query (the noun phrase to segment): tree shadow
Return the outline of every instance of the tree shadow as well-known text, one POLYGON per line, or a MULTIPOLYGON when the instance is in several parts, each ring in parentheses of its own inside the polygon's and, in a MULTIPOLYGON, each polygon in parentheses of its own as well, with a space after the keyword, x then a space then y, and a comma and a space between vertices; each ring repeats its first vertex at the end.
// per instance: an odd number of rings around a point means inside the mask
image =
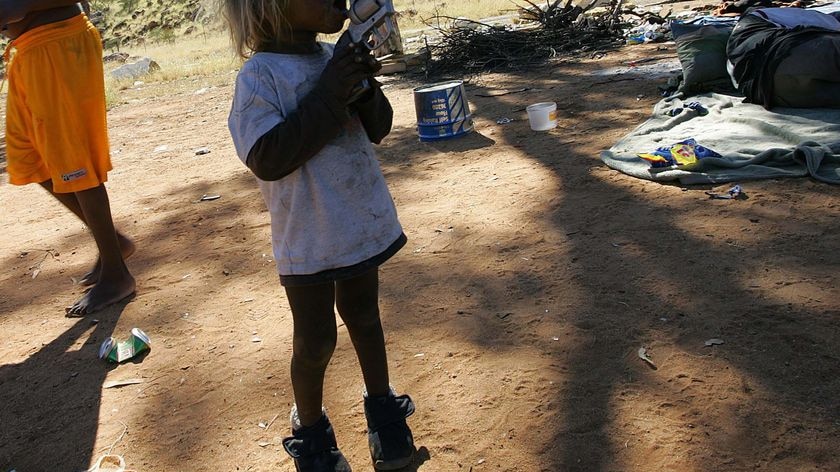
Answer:
MULTIPOLYGON (((647 195, 660 184, 633 181, 603 168, 589 142, 593 132, 616 140, 647 115, 635 100, 640 93, 654 94, 656 82, 643 80, 604 84, 573 63, 546 69, 528 94, 476 98, 477 134, 434 146, 419 143, 413 126, 397 126, 380 152, 392 188, 407 180, 429 183, 395 195, 401 212, 421 212, 430 200, 450 207, 427 228, 411 228, 413 238, 394 263, 383 267, 383 321, 397 343, 397 363, 412 348, 424 349, 428 358, 436 347, 416 344, 427 339, 475 348, 479 359, 454 351, 440 361, 448 376, 432 367, 411 382, 422 400, 413 426, 426 431, 436 428, 433 406, 437 401, 471 419, 456 423, 455 437, 478 437, 503 470, 525 455, 543 470, 636 470, 628 448, 650 456, 659 470, 743 470, 775 464, 789 471, 815 464, 832 469, 840 425, 837 311, 789 302, 802 280, 817 281, 815 297, 836 296, 828 287, 840 264, 826 244, 836 232, 836 222, 801 202, 789 202, 784 193, 797 188, 821 199, 837 198, 829 188, 794 182, 774 182, 745 189, 754 198, 768 201, 736 219, 737 207, 713 206, 704 198, 683 207, 647 195), (551 177, 552 185, 534 201, 513 201, 517 191, 535 183, 509 180, 498 169, 497 145, 519 152, 551 177), (551 100, 554 91, 580 91, 559 103, 561 127, 549 133, 531 133, 521 115, 529 102, 551 100), (448 168, 447 186, 471 179, 476 192, 466 201, 450 202, 443 186, 424 172, 439 165, 448 168), (731 235, 706 232, 692 217, 725 218, 734 225, 731 235), (512 417, 471 397, 501 395, 517 407, 512 417), (512 215, 502 231, 479 222, 483 209, 512 215), (496 184, 511 187, 510 198, 473 210, 496 184), (484 433, 496 430, 506 423, 522 441, 513 448, 484 433), (698 403, 704 384, 730 385, 725 397, 698 403), (639 347, 646 346, 659 370, 651 370, 635 356, 639 347), (770 291, 749 286, 758 278, 781 282, 770 291), (723 336, 727 344, 706 349, 704 339, 723 336), (545 260, 544 271, 534 271, 527 263, 537 257, 545 260), (463 241, 470 241, 473 263, 463 260, 463 241), (509 353, 529 354, 529 365, 519 365, 509 353), (507 125, 492 125, 501 114, 519 119, 507 125), (467 164, 483 161, 491 164, 472 173, 467 164), (453 398, 449 385, 458 385, 465 398, 453 398), (444 293, 454 306, 435 298, 444 293)), ((162 349, 180 349, 165 373, 143 387, 144 436, 157 439, 133 450, 151 471, 202 459, 201 471, 232 446, 276 460, 279 453, 242 443, 242 436, 263 434, 255 419, 229 413, 256 399, 271 398, 290 385, 273 377, 279 358, 289 357, 282 334, 266 352, 241 347, 250 344, 249 317, 280 311, 278 299, 243 302, 254 286, 277 286, 272 265, 258 254, 269 253, 268 218, 252 177, 244 171, 219 181, 201 179, 138 202, 151 210, 137 215, 148 230, 129 266, 139 280, 139 297, 132 303, 152 306, 140 319, 163 332, 162 349), (229 345, 202 345, 204 334, 227 340, 241 335, 229 345), (217 372, 236 370, 240 381, 230 386, 217 372), (204 192, 223 195, 215 202, 196 202, 204 192), (193 290, 202 293, 202 300, 183 301, 193 290), (212 302, 226 302, 222 314, 212 302)), ((0 464, 25 470, 86 468, 94 451, 105 368, 94 359, 99 342, 113 330, 120 312, 92 328, 84 319, 24 362, 0 367, 3 403, 0 464), (83 424, 65 424, 70 412, 86 411, 83 424), (55 445, 56 454, 35 457, 41 444, 55 445), (55 458, 67 458, 67 467, 55 467, 55 458)), ((18 290, 28 273, 0 286, 0 306, 7 314, 33 303, 47 306, 62 276, 46 269, 24 291, 18 290)), ((458 453, 461 446, 429 433, 411 471, 458 453)), ((335 368, 355 369, 352 349, 344 336, 334 359, 335 368)), ((520 85, 532 76, 512 74, 471 90, 520 85)), ((54 243, 62 254, 82 244, 88 235, 80 233, 54 243)), ((33 265, 15 254, 1 263, 6 273, 33 265)), ((355 378, 339 380, 342 391, 357 383, 355 378)), ((284 409, 283 399, 265 410, 284 409)))
MULTIPOLYGON (((495 276, 443 252, 435 252, 437 264, 407 257, 400 261, 419 287, 468 294, 458 312, 440 321, 452 326, 450 335, 498 353, 532 346, 538 353, 546 350, 545 342, 534 335, 534 326, 551 325, 571 333, 562 353, 551 355, 555 369, 544 375, 561 375, 566 380, 556 396, 545 400, 547 411, 531 418, 550 434, 533 447, 544 470, 593 471, 632 469, 625 448, 633 442, 665 469, 740 470, 777 459, 794 468, 808 464, 837 464, 829 458, 840 431, 840 382, 833 374, 840 336, 831 313, 804 303, 800 307, 749 286, 752 276, 769 272, 802 274, 802 279, 820 281, 815 290, 824 297, 835 296, 824 278, 839 260, 817 248, 796 250, 802 237, 835 233, 837 224, 812 211, 800 210, 794 224, 786 211, 737 215, 739 209, 714 209, 704 196, 683 209, 643 194, 659 184, 637 181, 605 169, 587 142, 588 133, 606 131, 617 140, 648 113, 632 103, 638 95, 656 96, 656 81, 644 80, 607 84, 572 63, 548 70, 533 84, 541 89, 527 96, 480 97, 468 92, 470 102, 484 113, 477 128, 499 143, 514 147, 554 175, 562 191, 537 202, 530 227, 559 235, 555 255, 542 248, 541 257, 552 258, 568 283, 560 286, 552 275, 512 269, 501 263, 495 276), (524 129, 525 124, 490 126, 501 110, 522 110, 528 102, 551 101, 555 90, 580 90, 573 101, 559 101, 561 128, 541 135, 524 129), (633 411, 622 401, 647 395, 641 412, 653 419, 662 418, 677 448, 668 454, 645 437, 633 437, 638 420, 622 417, 633 411), (754 234, 746 243, 719 235, 702 237, 702 231, 689 229, 691 215, 711 217, 716 211, 734 221, 761 221, 761 228, 739 227, 754 234), (727 369, 735 379, 730 399, 715 399, 709 404, 695 403, 701 383, 715 381, 715 369, 727 369), (554 314, 521 318, 523 300, 545 301, 571 299, 554 314), (635 356, 641 346, 647 346, 659 367, 655 372, 635 356), (718 336, 729 337, 725 348, 704 348, 702 340, 718 336), (795 260, 779 260, 768 247, 797 254, 795 260), (796 443, 808 443, 808 450, 796 450, 796 443), (790 424, 811 425, 790 430, 790 424)), ((425 164, 441 158, 412 146, 407 129, 397 129, 381 154, 387 164, 399 167, 388 179, 422 179, 425 164)), ((756 193, 785 193, 785 186, 830 195, 830 190, 795 181, 755 183, 756 193)), ((521 85, 530 78, 511 73, 491 85, 472 87, 475 92, 521 85)), ((426 319, 404 320, 388 327, 408 337, 413 329, 426 330, 426 319)), ((516 248, 514 241, 502 241, 484 251, 488 258, 505 254, 506 245, 516 248)), ((405 304, 406 283, 386 293, 405 304)), ((492 152, 476 158, 493 160, 492 152)))
POLYGON ((472 150, 476 150, 492 146, 496 143, 492 139, 488 138, 477 131, 473 131, 463 136, 448 139, 425 142, 427 145, 435 149, 439 152, 467 152, 472 150))
POLYGON ((79 319, 57 338, 47 344, 32 346, 28 357, 19 363, 0 366, 0 382, 3 386, 0 396, 0 422, 4 425, 0 431, 0 467, 4 470, 86 470, 95 452, 93 448, 100 428, 99 420, 103 383, 108 372, 117 367, 97 358, 99 346, 113 331, 128 302, 122 302, 96 314, 99 321, 94 324, 91 317, 79 319))
MULTIPOLYGON (((94 448, 101 425, 102 386, 110 367, 96 357, 101 342, 111 334, 127 307, 129 314, 123 322, 136 323, 153 339, 153 345, 166 350, 173 321, 173 316, 165 304, 143 309, 158 295, 177 305, 179 292, 194 281, 173 270, 176 264, 186 261, 218 267, 213 272, 224 278, 223 270, 237 272, 254 271, 254 263, 235 254, 222 261, 216 254, 220 246, 245 236, 255 241, 261 238, 249 232, 262 232, 266 225, 258 224, 245 228, 239 217, 246 213, 261 219, 259 191, 245 172, 239 176, 229 176, 222 182, 202 181, 173 186, 165 195, 153 195, 139 205, 156 205, 147 236, 135 239, 138 250, 127 263, 138 284, 137 297, 80 319, 53 341, 43 347, 31 347, 26 361, 0 366, 1 403, 0 421, 4 426, 0 432, 0 468, 23 470, 86 470, 99 453, 94 448), (197 197, 210 192, 223 195, 223 199, 202 203, 197 197), (161 201, 172 202, 160 207, 161 201)), ((56 300, 73 297, 62 291, 79 290, 69 279, 71 275, 83 273, 91 262, 75 255, 76 248, 93 244, 86 231, 79 229, 57 238, 49 237, 39 241, 43 248, 23 250, 6 258, 0 265, 4 268, 5 280, 0 286, 0 322, 15 322, 17 313, 28 306, 55 306, 54 316, 60 316, 62 303, 56 300)), ((155 417, 154 411, 171 411, 172 405, 193 403, 193 409, 218 410, 218 406, 179 392, 168 392, 150 402, 150 417, 155 417)), ((213 440, 204 432, 205 424, 185 425, 167 413, 160 433, 192 428, 198 432, 190 438, 194 445, 213 440)), ((192 444, 182 440, 178 448, 162 451, 161 465, 171 458, 191 459, 192 444)), ((150 364, 154 368, 161 361, 148 352, 123 364, 150 364)), ((157 383, 139 373, 146 381, 140 390, 157 393, 157 383)), ((147 428, 145 424, 136 425, 127 419, 132 428, 147 428)), ((127 333, 114 333, 118 340, 127 337, 127 333)), ((22 346, 16 344, 14 352, 23 352, 22 346)), ((117 213, 117 223, 126 221, 117 213)))

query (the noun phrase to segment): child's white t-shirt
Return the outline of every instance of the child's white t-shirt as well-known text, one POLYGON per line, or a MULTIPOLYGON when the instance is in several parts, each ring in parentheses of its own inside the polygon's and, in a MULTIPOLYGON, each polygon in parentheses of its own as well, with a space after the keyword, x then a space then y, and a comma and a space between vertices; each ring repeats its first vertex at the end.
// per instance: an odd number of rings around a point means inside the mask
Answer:
MULTIPOLYGON (((327 270, 351 266, 367 260, 383 252, 402 235, 402 228, 372 145, 358 116, 354 115, 340 134, 326 145, 319 153, 293 172, 277 181, 264 181, 257 179, 271 216, 272 243, 279 275, 309 275, 327 270)), ((306 55, 257 53, 244 64, 237 77, 234 99, 229 119, 229 127, 238 156, 245 163, 251 149, 259 139, 296 110, 298 102, 312 90, 332 54, 332 46, 324 44, 322 53, 306 55)))

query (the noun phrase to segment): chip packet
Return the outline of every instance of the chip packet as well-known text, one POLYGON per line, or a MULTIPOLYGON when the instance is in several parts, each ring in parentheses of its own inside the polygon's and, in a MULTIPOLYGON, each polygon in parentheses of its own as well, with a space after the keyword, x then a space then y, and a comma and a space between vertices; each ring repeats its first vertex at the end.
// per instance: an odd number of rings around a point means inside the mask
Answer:
POLYGON ((685 169, 690 168, 701 159, 709 157, 722 157, 721 155, 710 149, 697 144, 696 139, 690 138, 672 145, 661 147, 650 153, 644 153, 638 154, 639 157, 651 163, 651 167, 655 168, 668 167, 677 167, 685 169))

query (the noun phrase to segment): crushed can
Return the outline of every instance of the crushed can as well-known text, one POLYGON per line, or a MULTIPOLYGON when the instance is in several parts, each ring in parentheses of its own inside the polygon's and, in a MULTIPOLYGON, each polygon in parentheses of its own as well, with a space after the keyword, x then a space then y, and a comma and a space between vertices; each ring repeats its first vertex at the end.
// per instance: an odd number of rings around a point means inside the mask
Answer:
POLYGON ((99 352, 99 358, 105 360, 112 362, 119 363, 130 359, 145 351, 150 350, 150 339, 140 328, 133 328, 128 339, 124 341, 118 341, 112 337, 107 338, 100 347, 99 352))

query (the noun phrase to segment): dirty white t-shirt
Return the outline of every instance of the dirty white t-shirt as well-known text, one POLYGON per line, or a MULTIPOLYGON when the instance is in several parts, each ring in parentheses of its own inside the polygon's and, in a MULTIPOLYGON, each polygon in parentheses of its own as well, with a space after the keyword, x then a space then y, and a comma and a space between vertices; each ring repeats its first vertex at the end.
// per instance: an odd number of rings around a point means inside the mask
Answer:
MULTIPOLYGON (((402 235, 402 229, 372 145, 358 117, 354 115, 340 135, 328 143, 318 154, 292 173, 277 181, 264 181, 257 179, 271 216, 272 242, 279 275, 309 275, 327 270, 351 266, 371 258, 383 252, 402 235)), ((299 55, 268 53, 257 53, 244 64, 237 77, 234 100, 229 118, 229 127, 238 156, 244 163, 252 147, 260 138, 296 110, 298 102, 311 91, 332 54, 332 46, 323 44, 323 50, 321 54, 299 55)))

